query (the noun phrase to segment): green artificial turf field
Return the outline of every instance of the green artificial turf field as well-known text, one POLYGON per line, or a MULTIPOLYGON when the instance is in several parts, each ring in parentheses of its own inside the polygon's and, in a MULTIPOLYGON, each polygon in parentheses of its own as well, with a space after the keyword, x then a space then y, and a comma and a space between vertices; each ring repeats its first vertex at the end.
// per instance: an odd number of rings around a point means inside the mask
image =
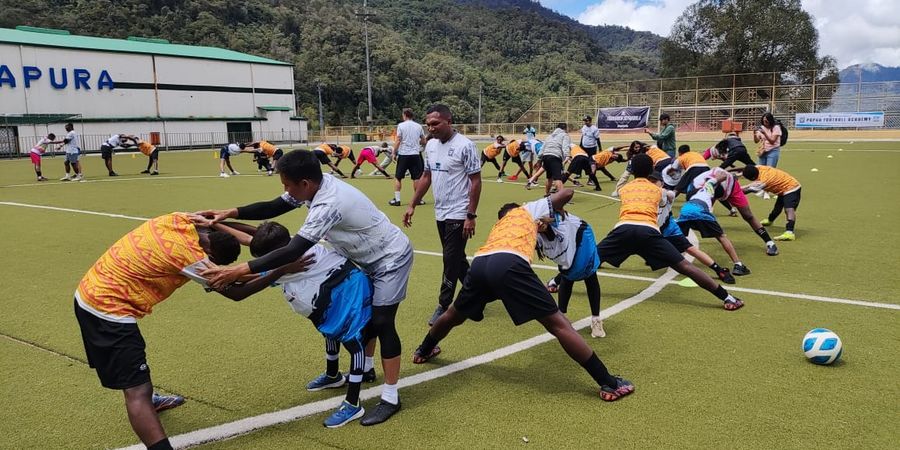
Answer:
MULTIPOLYGON (((581 332, 612 371, 635 382, 636 394, 614 403, 601 402, 592 379, 551 340, 445 376, 439 369, 544 334, 538 323, 514 327, 500 304, 490 305, 485 321, 459 327, 441 344, 445 352, 428 365, 411 365, 409 356, 425 334, 440 282, 441 258, 425 253, 417 254, 407 296, 396 319, 404 347, 402 377, 430 373, 437 377, 401 389, 402 411, 386 424, 364 428, 355 422, 336 430, 322 428, 325 412, 207 445, 211 448, 506 448, 523 444, 548 448, 626 447, 789 448, 888 448, 900 439, 896 424, 900 394, 898 299, 895 275, 900 269, 898 223, 900 144, 887 142, 795 142, 784 149, 779 166, 804 184, 795 242, 780 243, 781 256, 767 258, 761 241, 740 218, 730 218, 719 208, 719 220, 753 275, 739 278, 736 287, 760 291, 733 291, 747 306, 732 314, 704 290, 664 284, 661 291, 605 320, 608 338, 594 339, 581 332), (841 336, 845 347, 842 362, 825 368, 807 363, 800 349, 802 335, 814 327, 829 327, 841 336), (794 294, 876 303, 865 305, 811 300, 794 294)), ((147 159, 120 153, 113 161, 121 177, 108 179, 97 156, 84 158, 86 183, 61 183, 62 157, 44 158, 44 174, 53 181, 35 183, 29 160, 0 161, 0 227, 7 232, 1 248, 6 264, 0 291, 0 395, 6 405, 0 413, 0 448, 114 448, 138 443, 127 421, 121 393, 104 389, 86 363, 71 296, 84 271, 114 242, 145 219, 169 212, 229 207, 272 198, 282 191, 277 177, 259 176, 248 155, 232 159, 241 176, 219 179, 217 150, 162 153, 158 178, 139 175, 147 159)), ((166 431, 173 436, 318 401, 343 397, 343 389, 309 393, 303 386, 323 369, 323 340, 306 319, 293 313, 274 288, 237 304, 189 283, 140 322, 156 389, 186 396, 186 405, 161 414, 166 431)), ((487 164, 475 238, 466 248, 471 255, 484 241, 500 204, 539 198, 541 191, 525 191, 521 182, 496 184, 496 170, 487 164)), ((603 309, 640 294, 665 272, 650 272, 636 256, 620 268, 602 268, 603 309)), ((607 196, 613 185, 604 181, 602 196, 582 188, 569 209, 591 223, 600 240, 617 220, 618 203, 607 196)), ((430 203, 417 209, 413 228, 406 229, 417 251, 440 252, 430 203)), ((351 180, 399 225, 404 208, 388 207, 392 184, 380 177, 351 180)), ((568 316, 574 321, 589 315, 583 285, 577 285, 568 316)), ((723 265, 729 260, 715 240, 701 240, 701 247, 723 265)), ((749 198, 756 215, 764 218, 775 200, 749 198)), ((293 231, 301 225, 305 210, 277 219, 293 231)), ((784 216, 768 229, 774 235, 783 232, 784 216)), ((546 281, 555 272, 539 267, 536 272, 546 281)), ((412 188, 407 180, 402 197, 408 201, 412 188)), ((381 369, 377 383, 367 385, 377 398, 381 369)), ((618 176, 623 167, 614 163, 609 169, 618 176)))

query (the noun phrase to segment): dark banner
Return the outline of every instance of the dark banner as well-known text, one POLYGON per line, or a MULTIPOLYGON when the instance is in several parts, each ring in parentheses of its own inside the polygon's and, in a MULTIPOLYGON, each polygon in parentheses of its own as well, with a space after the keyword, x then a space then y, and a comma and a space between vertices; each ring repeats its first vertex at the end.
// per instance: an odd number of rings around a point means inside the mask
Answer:
POLYGON ((604 130, 612 130, 641 129, 646 127, 648 122, 651 107, 647 107, 599 108, 597 116, 597 128, 604 130))

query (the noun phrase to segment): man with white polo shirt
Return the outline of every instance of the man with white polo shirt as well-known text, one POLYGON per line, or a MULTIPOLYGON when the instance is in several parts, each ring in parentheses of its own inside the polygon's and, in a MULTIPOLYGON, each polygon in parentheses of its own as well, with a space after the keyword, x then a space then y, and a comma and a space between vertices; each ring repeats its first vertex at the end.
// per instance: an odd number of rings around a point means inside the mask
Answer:
POLYGON ((408 172, 413 182, 414 189, 424 170, 424 162, 420 153, 421 146, 425 144, 426 140, 422 126, 413 120, 414 116, 412 109, 406 107, 402 113, 404 121, 397 125, 397 138, 394 145, 393 158, 397 162, 395 174, 394 189, 394 198, 388 202, 392 206, 401 206, 400 196, 402 185, 402 180, 408 172))
POLYGON ((416 207, 430 187, 434 184, 435 216, 443 253, 443 274, 437 306, 429 322, 429 326, 440 317, 452 303, 457 285, 467 274, 469 267, 465 252, 466 240, 474 236, 476 213, 481 191, 481 168, 479 154, 474 143, 452 128, 452 113, 446 105, 436 104, 427 109, 426 124, 432 137, 426 144, 425 153, 427 160, 423 175, 417 186, 413 197, 403 217, 404 226, 409 227, 416 207))
POLYGON ((81 146, 80 137, 75 131, 72 123, 68 123, 64 126, 67 133, 66 137, 63 139, 65 155, 65 161, 64 163, 66 175, 59 181, 83 181, 83 176, 82 167, 80 163, 81 146), (74 169, 75 177, 70 177, 70 171, 74 169))
MULTIPOLYGON (((582 119, 584 124, 581 130, 582 136, 581 135, 580 145, 590 158, 591 164, 591 170, 592 174, 596 170, 596 166, 594 160, 594 156, 598 151, 601 144, 600 141, 600 131, 598 127, 592 123, 592 117, 589 115, 585 115, 582 119)), ((596 181, 592 180, 588 184, 596 184, 596 181)))

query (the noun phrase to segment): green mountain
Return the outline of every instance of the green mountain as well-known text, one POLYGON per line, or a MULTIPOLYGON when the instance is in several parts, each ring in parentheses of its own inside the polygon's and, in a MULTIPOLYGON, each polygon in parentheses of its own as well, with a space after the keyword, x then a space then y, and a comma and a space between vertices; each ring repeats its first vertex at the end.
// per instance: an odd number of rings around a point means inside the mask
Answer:
MULTIPOLYGON (((476 122, 479 92, 483 94, 483 122, 508 122, 516 119, 540 96, 593 93, 593 84, 608 81, 654 77, 657 72, 659 36, 620 27, 588 27, 529 0, 375 0, 368 2, 371 65, 375 122, 394 123, 405 105, 421 111, 431 103, 444 102, 453 108, 457 122, 476 122)), ((367 115, 365 58, 361 0, 20 0, 8 3, 0 20, 0 27, 28 25, 66 29, 76 34, 123 38, 131 35, 164 38, 174 43, 217 46, 294 63, 300 114, 316 119, 317 86, 321 84, 328 125, 362 123, 367 115)))

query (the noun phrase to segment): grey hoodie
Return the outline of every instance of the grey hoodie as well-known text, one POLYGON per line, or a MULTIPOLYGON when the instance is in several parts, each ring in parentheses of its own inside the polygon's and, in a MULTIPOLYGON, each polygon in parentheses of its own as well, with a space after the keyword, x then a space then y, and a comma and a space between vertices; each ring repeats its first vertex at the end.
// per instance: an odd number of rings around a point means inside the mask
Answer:
POLYGON ((541 153, 541 157, 552 155, 559 158, 560 160, 564 160, 569 157, 571 140, 567 132, 560 128, 556 128, 545 141, 541 153))

